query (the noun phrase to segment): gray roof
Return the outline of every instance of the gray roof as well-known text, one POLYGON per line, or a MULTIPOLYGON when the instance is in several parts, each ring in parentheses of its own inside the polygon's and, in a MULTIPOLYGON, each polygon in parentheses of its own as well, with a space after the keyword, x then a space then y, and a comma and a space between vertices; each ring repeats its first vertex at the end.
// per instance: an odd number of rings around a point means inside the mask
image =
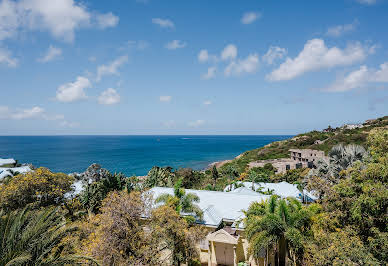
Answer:
MULTIPOLYGON (((217 227, 224 220, 234 222, 244 218, 244 214, 241 210, 247 210, 252 202, 260 202, 269 199, 270 196, 261 194, 254 192, 256 194, 248 193, 234 193, 215 191, 186 189, 186 193, 194 193, 200 198, 200 202, 196 204, 203 210, 203 221, 199 222, 208 226, 217 227)), ((149 190, 155 199, 162 194, 167 193, 171 195, 174 193, 173 188, 159 187, 155 187, 149 190)))

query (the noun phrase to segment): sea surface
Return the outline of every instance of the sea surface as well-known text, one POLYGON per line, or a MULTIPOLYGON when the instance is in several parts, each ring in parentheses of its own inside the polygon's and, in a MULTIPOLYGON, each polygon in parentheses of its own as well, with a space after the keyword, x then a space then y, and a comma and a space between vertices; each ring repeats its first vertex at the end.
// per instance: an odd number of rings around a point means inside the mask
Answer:
POLYGON ((292 137, 284 135, 230 136, 173 136, 0 136, 0 158, 14 158, 20 163, 32 163, 35 167, 44 166, 56 172, 72 173, 85 171, 87 167, 93 163, 98 163, 103 167, 113 172, 122 172, 128 175, 144 175, 154 166, 170 166, 174 168, 189 167, 198 170, 206 168, 210 163, 234 158, 245 151, 261 147, 272 142, 292 137))

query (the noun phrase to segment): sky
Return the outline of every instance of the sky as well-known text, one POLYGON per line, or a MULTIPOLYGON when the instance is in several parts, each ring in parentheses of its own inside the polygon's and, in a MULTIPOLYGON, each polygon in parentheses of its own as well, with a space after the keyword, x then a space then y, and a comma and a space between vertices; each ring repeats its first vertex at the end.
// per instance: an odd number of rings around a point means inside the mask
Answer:
POLYGON ((296 134, 316 129, 321 129, 388 115, 388 0, 335 0, 331 1, 247 0, 243 1, 205 0, 186 1, 176 0, 82 0, 0 0, 0 135, 86 135, 231 134, 296 134))

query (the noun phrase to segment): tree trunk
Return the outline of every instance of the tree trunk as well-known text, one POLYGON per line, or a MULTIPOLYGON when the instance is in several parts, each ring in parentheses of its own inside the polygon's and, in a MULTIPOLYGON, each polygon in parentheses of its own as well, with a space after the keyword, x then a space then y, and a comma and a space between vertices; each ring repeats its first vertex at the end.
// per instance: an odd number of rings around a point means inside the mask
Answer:
POLYGON ((283 235, 279 240, 279 266, 285 266, 286 262, 286 252, 287 254, 286 247, 286 241, 283 235))

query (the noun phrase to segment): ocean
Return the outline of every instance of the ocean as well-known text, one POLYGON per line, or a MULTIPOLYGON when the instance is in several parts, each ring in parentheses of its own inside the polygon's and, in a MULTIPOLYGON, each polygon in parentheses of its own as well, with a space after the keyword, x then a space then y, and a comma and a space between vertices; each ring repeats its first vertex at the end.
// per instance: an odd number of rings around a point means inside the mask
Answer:
POLYGON ((289 138, 292 136, 280 135, 234 136, 177 136, 172 136, 0 136, 0 158, 14 158, 20 163, 31 163, 36 167, 45 166, 53 171, 66 173, 83 172, 91 163, 96 163, 113 172, 122 172, 127 175, 144 175, 154 166, 170 166, 174 168, 189 167, 198 170, 206 168, 210 163, 234 158, 245 151, 261 147, 269 143, 289 138))

